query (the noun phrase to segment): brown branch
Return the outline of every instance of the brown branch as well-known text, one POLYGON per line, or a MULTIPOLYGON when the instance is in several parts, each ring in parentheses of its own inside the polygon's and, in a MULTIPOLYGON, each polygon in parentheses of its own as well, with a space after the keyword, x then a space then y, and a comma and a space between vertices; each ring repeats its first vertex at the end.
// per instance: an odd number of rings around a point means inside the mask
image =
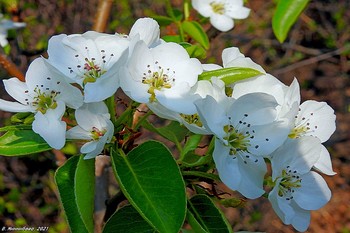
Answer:
POLYGON ((95 19, 95 21, 92 29, 95 31, 100 32, 105 32, 106 30, 108 18, 109 18, 112 6, 113 1, 111 0, 100 0, 99 3, 96 16, 95 19))
POLYGON ((280 74, 285 73, 290 71, 301 67, 304 66, 319 62, 320 61, 328 59, 334 56, 339 55, 345 51, 346 51, 347 47, 343 47, 336 50, 326 53, 322 54, 318 56, 312 57, 293 64, 283 68, 275 70, 271 72, 273 75, 277 76, 280 74))
POLYGON ((25 77, 24 75, 13 62, 6 57, 6 55, 2 54, 0 54, 0 65, 8 72, 10 76, 15 77, 22 81, 25 81, 25 77))

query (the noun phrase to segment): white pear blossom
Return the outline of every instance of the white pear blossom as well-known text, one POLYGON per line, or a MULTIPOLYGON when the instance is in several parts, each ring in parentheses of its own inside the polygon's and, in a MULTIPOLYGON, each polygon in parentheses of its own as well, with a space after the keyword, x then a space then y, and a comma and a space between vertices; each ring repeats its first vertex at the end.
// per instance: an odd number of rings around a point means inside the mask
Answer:
MULTIPOLYGON (((307 136, 312 136, 320 139, 320 143, 327 141, 334 132, 336 128, 335 121, 336 117, 333 110, 327 103, 309 100, 302 103, 299 107, 299 111, 295 118, 294 126, 289 135, 289 138, 295 139, 296 138, 303 138, 307 136)), ((322 145, 321 155, 318 161, 314 165, 314 167, 323 173, 328 175, 332 175, 337 174, 333 171, 329 151, 322 145)))
POLYGON ((6 19, 2 16, 4 15, 0 13, 0 46, 5 47, 7 44, 8 46, 7 34, 8 30, 13 29, 17 29, 22 28, 26 26, 26 24, 22 22, 13 22, 12 20, 6 19))
POLYGON ((101 101, 113 95, 119 87, 119 69, 126 61, 128 53, 127 51, 130 41, 126 36, 116 34, 112 35, 91 31, 81 34, 75 34, 69 35, 61 34, 50 38, 48 48, 49 62, 62 72, 70 82, 78 83, 84 89, 84 102, 88 103, 101 101))
POLYGON ((49 64, 48 64, 44 58, 36 58, 30 65, 26 74, 26 82, 22 82, 16 78, 13 78, 3 81, 7 92, 18 102, 13 102, 0 99, 0 109, 5 111, 14 112, 31 112, 35 113, 35 119, 32 125, 33 131, 37 133, 52 147, 56 149, 61 149, 65 143, 66 122, 62 121, 62 117, 65 111, 65 106, 67 106, 75 109, 79 107, 83 104, 83 97, 79 89, 71 85, 64 79, 62 74, 49 64))
POLYGON ((213 157, 221 180, 230 188, 238 191, 248 198, 256 198, 260 196, 264 193, 263 186, 263 181, 266 170, 266 166, 263 157, 269 154, 282 145, 287 137, 289 131, 288 122, 282 121, 276 121, 276 110, 277 102, 272 96, 261 93, 251 93, 243 96, 237 99, 227 97, 227 99, 218 103, 213 97, 209 96, 201 100, 195 102, 200 117, 204 125, 208 129, 216 136, 215 146, 213 157))
POLYGON ((110 116, 108 112, 107 106, 102 102, 86 103, 80 108, 76 110, 75 115, 78 125, 72 128, 67 131, 66 135, 68 139, 80 139, 88 142, 83 145, 80 150, 82 154, 86 154, 84 159, 88 159, 93 158, 100 154, 103 151, 105 144, 110 142, 113 136, 114 132, 114 125, 110 120, 110 116))
POLYGON ((210 18, 210 23, 217 29, 224 32, 231 30, 234 26, 234 22, 233 19, 243 19, 247 18, 251 10, 243 6, 243 0, 192 0, 192 4, 193 8, 199 12, 202 16, 210 18))
POLYGON ((269 199, 275 212, 285 224, 292 224, 295 229, 299 231, 305 231, 308 227, 310 223, 310 210, 317 210, 326 204, 331 199, 331 192, 323 178, 317 173, 310 169, 319 158, 321 149, 321 145, 318 138, 307 136, 302 139, 300 138, 294 140, 290 139, 273 153, 271 162, 272 170, 272 178, 275 186, 269 194, 269 199))
POLYGON ((121 88, 132 99, 140 103, 150 103, 157 101, 165 107, 176 112, 181 112, 185 114, 191 114, 195 109, 192 103, 186 101, 185 96, 190 92, 192 87, 197 83, 198 76, 202 71, 202 67, 198 59, 190 58, 185 49, 181 46, 175 43, 163 43, 153 48, 149 48, 143 40, 136 42, 131 51, 128 62, 124 68, 123 77, 120 81, 121 88))
MULTIPOLYGON (((284 84, 272 75, 268 74, 235 83, 232 87, 233 88, 232 97, 238 98, 249 93, 265 93, 274 96, 279 105, 277 108, 278 112, 278 118, 288 119, 290 123, 290 129, 289 138, 299 138, 305 136, 313 136, 319 138, 321 143, 322 143, 328 140, 335 130, 335 116, 334 111, 329 105, 324 102, 319 102, 310 100, 303 102, 300 106, 300 90, 298 82, 295 78, 289 87, 284 84)), ((332 168, 332 166, 329 153, 326 148, 322 146, 321 156, 314 166, 316 168, 320 171, 328 175, 334 175, 335 173, 332 168)))

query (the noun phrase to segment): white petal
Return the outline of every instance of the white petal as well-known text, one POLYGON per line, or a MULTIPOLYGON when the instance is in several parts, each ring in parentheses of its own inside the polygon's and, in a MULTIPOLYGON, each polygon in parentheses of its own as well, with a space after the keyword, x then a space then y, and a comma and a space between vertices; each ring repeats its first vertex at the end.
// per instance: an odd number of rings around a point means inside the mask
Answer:
POLYGON ((35 115, 35 119, 32 124, 32 128, 34 132, 38 133, 51 147, 56 149, 60 149, 64 146, 65 142, 66 127, 66 123, 63 121, 61 119, 65 110, 65 104, 58 102, 56 109, 48 109, 45 114, 38 112, 35 115))
POLYGON ((203 70, 206 71, 217 70, 222 68, 222 66, 215 64, 202 64, 203 70))
POLYGON ((327 184, 323 178, 317 173, 312 171, 301 176, 301 187, 296 190, 294 194, 294 199, 297 204, 302 208, 306 210, 316 210, 322 207, 330 200, 331 196, 331 192, 327 184))
POLYGON ((214 14, 210 16, 210 22, 213 26, 214 27, 219 30, 223 32, 226 32, 230 30, 234 27, 234 21, 229 17, 225 15, 214 14))
POLYGON ((285 85, 276 78, 274 76, 267 74, 268 75, 264 75, 254 78, 252 78, 240 81, 234 84, 233 89, 233 93, 232 97, 237 98, 238 98, 243 95, 250 93, 255 93, 259 92, 264 93, 271 95, 275 98, 279 105, 280 105, 284 104, 285 100, 285 90, 287 90, 287 86, 285 85))
POLYGON ((94 151, 94 149, 95 151, 99 143, 99 141, 91 141, 87 143, 86 143, 81 147, 80 152, 86 154, 94 151))
POLYGON ((246 197, 252 199, 259 197, 264 193, 264 190, 262 189, 263 185, 264 176, 266 172, 266 166, 263 158, 252 158, 244 160, 239 156, 233 156, 229 155, 229 147, 223 144, 217 138, 215 141, 215 146, 213 156, 220 178, 224 184, 233 190, 236 190, 246 197))
POLYGON ((106 116, 102 115, 101 114, 97 112, 93 112, 94 107, 90 107, 92 106, 99 103, 92 103, 88 104, 85 104, 80 108, 76 110, 75 115, 77 121, 80 127, 89 132, 95 127, 99 129, 106 127, 106 116))
POLYGON ((66 138, 69 139, 75 139, 90 140, 92 139, 90 135, 90 132, 85 130, 79 126, 76 126, 70 129, 66 132, 66 138))
POLYGON ((244 19, 248 17, 250 12, 250 9, 245 7, 241 7, 239 6, 237 7, 231 8, 227 8, 225 14, 234 19, 244 19))
POLYGON ((197 108, 198 113, 203 124, 204 124, 205 128, 209 129, 214 135, 221 139, 226 135, 223 129, 224 126, 229 124, 229 121, 226 115, 226 110, 223 105, 219 105, 213 97, 209 96, 206 97, 206 98, 195 101, 195 104, 197 108))
POLYGON ((144 41, 148 47, 152 45, 153 43, 157 43, 160 37, 160 29, 158 23, 154 19, 150 18, 140 18, 135 22, 130 31, 129 36, 133 38, 136 34, 140 34, 140 39, 144 41))
POLYGON ((282 169, 283 171, 289 165, 289 169, 298 171, 299 174, 303 174, 308 173, 319 158, 321 150, 321 145, 319 139, 312 137, 304 137, 296 139, 287 139, 285 143, 275 151, 271 155, 272 159, 271 162, 273 173, 273 180, 282 173, 282 169))
POLYGON ((335 121, 336 115, 335 117, 334 111, 327 103, 323 102, 319 102, 311 100, 308 100, 300 105, 300 111, 297 118, 296 123, 297 125, 305 123, 309 123, 308 127, 311 129, 307 131, 306 135, 309 135, 317 137, 323 142, 327 141, 336 129, 335 121))
POLYGON ((289 130, 289 125, 287 121, 280 121, 278 122, 274 122, 270 124, 255 126, 250 127, 245 129, 250 130, 250 132, 254 131, 254 138, 250 139, 248 150, 254 155, 267 156, 279 147, 284 143, 288 136, 289 130))
POLYGON ((35 112, 32 107, 31 107, 28 105, 24 105, 17 102, 13 102, 0 99, 0 108, 2 111, 15 112, 35 112))
POLYGON ((225 48, 222 52, 222 56, 223 66, 226 67, 228 63, 239 58, 243 58, 245 57, 240 51, 237 47, 228 47, 230 48, 225 48))
POLYGON ((28 94, 28 88, 25 82, 21 82, 18 78, 12 78, 8 79, 4 79, 3 81, 5 89, 9 95, 19 102, 23 104, 25 104, 29 101, 28 99, 32 100, 31 99, 28 94))
POLYGON ((314 164, 314 168, 315 168, 319 171, 327 175, 334 175, 337 173, 335 172, 334 172, 332 167, 332 163, 329 152, 328 152, 327 148, 322 145, 321 148, 321 152, 319 160, 314 164))
POLYGON ((280 197, 278 194, 278 189, 279 183, 276 183, 275 187, 273 188, 269 194, 268 198, 275 212, 285 225, 286 224, 291 224, 293 218, 295 214, 295 212, 293 209, 285 199, 280 197))
POLYGON ((199 12, 202 16, 206 17, 210 17, 213 13, 212 6, 211 8, 210 3, 213 1, 211 0, 192 0, 192 4, 193 8, 199 12))
POLYGON ((261 125, 273 122, 276 118, 276 111, 277 103, 274 97, 270 95, 262 93, 251 93, 242 96, 235 101, 231 106, 228 114, 231 118, 231 121, 234 126, 241 124, 240 121, 252 124, 253 125, 261 125))

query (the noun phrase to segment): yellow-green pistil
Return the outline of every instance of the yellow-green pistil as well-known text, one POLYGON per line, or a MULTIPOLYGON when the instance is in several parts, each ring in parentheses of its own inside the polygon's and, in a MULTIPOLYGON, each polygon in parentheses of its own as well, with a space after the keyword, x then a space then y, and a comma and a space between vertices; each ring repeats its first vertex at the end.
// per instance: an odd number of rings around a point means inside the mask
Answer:
POLYGON ((222 15, 225 13, 225 4, 223 3, 211 2, 210 5, 211 6, 214 13, 222 15))
POLYGON ((94 82, 106 72, 105 70, 101 69, 101 67, 96 64, 95 65, 95 60, 93 57, 90 61, 88 58, 85 58, 84 70, 85 72, 83 78, 84 78, 83 83, 84 85, 88 83, 92 83, 94 82))
POLYGON ((100 137, 105 136, 103 135, 107 132, 106 131, 105 129, 99 130, 99 129, 95 127, 94 126, 90 132, 90 135, 94 141, 99 140, 100 137))
POLYGON ((288 200, 292 198, 293 198, 292 193, 293 193, 295 188, 297 188, 301 187, 301 179, 299 175, 298 175, 296 171, 289 171, 283 170, 282 173, 282 178, 279 184, 279 186, 278 195, 281 197, 286 196, 287 201, 288 200))
POLYGON ((35 108, 36 106, 36 110, 42 112, 40 113, 45 114, 48 109, 54 109, 57 107, 57 103, 55 99, 55 97, 60 93, 52 90, 51 92, 42 92, 39 88, 35 88, 34 92, 38 95, 32 99, 34 100, 32 103, 35 108))
POLYGON ((203 125, 198 114, 196 113, 197 114, 188 115, 184 114, 180 114, 180 115, 186 122, 190 124, 194 124, 198 126, 198 127, 202 127, 203 125))
MULTIPOLYGON (((155 96, 155 90, 161 90, 164 88, 168 89, 172 87, 171 80, 168 74, 169 70, 168 68, 166 73, 163 68, 160 65, 158 71, 156 71, 152 72, 150 69, 147 71, 147 75, 146 73, 143 74, 142 83, 150 85, 149 86, 148 93, 151 94, 150 99, 149 97, 150 102, 151 102, 155 101, 156 97, 155 96)), ((154 63, 158 65, 158 62, 154 63)), ((150 68, 150 65, 146 67, 150 68)), ((175 80, 173 79, 172 79, 173 82, 175 80)))
POLYGON ((235 129, 232 125, 227 125, 223 128, 227 136, 223 138, 228 142, 231 148, 230 149, 230 155, 235 155, 240 151, 248 151, 248 146, 250 146, 250 140, 247 138, 251 137, 249 133, 244 134, 235 129))

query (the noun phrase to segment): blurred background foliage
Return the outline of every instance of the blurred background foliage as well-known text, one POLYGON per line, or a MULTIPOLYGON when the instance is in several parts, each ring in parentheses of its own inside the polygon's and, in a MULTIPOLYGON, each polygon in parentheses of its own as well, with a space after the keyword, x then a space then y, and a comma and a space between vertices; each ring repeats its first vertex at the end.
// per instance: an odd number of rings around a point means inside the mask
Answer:
MULTIPOLYGON (((240 48, 241 52, 252 59, 289 86, 295 76, 302 87, 302 98, 328 102, 335 109, 337 116, 337 130, 327 145, 331 151, 334 168, 338 175, 326 179, 333 193, 333 198, 323 209, 313 213, 309 232, 337 232, 346 233, 350 232, 350 172, 348 168, 350 164, 350 41, 350 0, 332 0, 312 1, 291 30, 286 41, 281 45, 272 33, 271 21, 275 6, 275 1, 248 0, 245 5, 253 10, 246 20, 236 20, 234 29, 226 33, 218 33, 209 26, 208 20, 201 17, 194 11, 190 12, 190 18, 201 22, 210 33, 211 45, 203 62, 221 63, 221 53, 224 48, 232 46, 240 48)), ((57 156, 53 151, 40 154, 17 158, 0 157, 0 226, 49 226, 49 232, 67 232, 67 226, 57 198, 57 192, 53 179, 53 174, 58 165, 57 156)), ((25 22, 27 27, 19 31, 10 31, 9 38, 11 49, 8 56, 24 73, 32 60, 41 55, 45 56, 48 40, 53 35, 63 33, 68 34, 81 33, 91 30, 99 0, 0 0, 0 12, 15 21, 25 22)), ((283 225, 273 212, 267 201, 261 199, 254 201, 247 201, 244 208, 223 208, 234 230, 242 230, 276 232, 294 232, 292 228, 283 225)), ((165 0, 114 0, 106 32, 111 33, 117 32, 127 34, 136 19, 145 16, 166 15, 165 0)), ((172 24, 162 28, 162 35, 177 34, 176 26, 172 24)), ((12 114, 0 111, 0 126, 7 124, 12 114)), ((171 0, 173 7, 182 11, 183 0, 171 0)), ((10 78, 5 69, 0 68, 0 79, 10 78)), ((0 98, 9 98, 5 92, 1 81, 0 86, 0 98)), ((75 146, 66 149, 65 154, 75 153, 75 146)))

